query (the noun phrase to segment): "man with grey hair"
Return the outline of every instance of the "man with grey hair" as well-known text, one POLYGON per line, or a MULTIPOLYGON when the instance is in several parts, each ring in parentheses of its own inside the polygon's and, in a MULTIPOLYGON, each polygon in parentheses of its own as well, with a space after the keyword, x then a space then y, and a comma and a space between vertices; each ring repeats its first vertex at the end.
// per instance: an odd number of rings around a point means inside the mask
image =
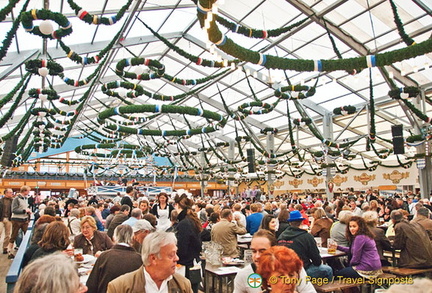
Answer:
POLYGON ((404 218, 401 210, 393 210, 390 216, 394 225, 395 235, 393 247, 401 250, 400 254, 399 267, 418 268, 427 268, 432 267, 432 244, 426 231, 422 226, 414 222, 409 222, 404 218))
POLYGON ((137 221, 142 218, 142 210, 138 208, 134 208, 131 213, 131 214, 130 218, 123 222, 122 225, 126 225, 125 224, 130 226, 133 227, 136 222, 137 221))
POLYGON ((70 210, 69 214, 70 215, 66 218, 65 223, 69 230, 71 236, 75 236, 81 233, 80 221, 79 216, 80 216, 80 212, 78 209, 74 208, 70 210))
POLYGON ((174 233, 169 232, 158 231, 149 234, 144 240, 142 250, 142 256, 143 266, 139 269, 121 276, 112 281, 108 285, 108 293, 139 292, 149 293, 156 292, 161 292, 166 293, 171 292, 192 293, 190 281, 180 274, 176 273, 176 266, 179 259, 177 255, 177 239, 174 233))
POLYGON ((133 227, 132 228, 134 233, 132 241, 132 246, 136 251, 140 253, 142 248, 142 244, 146 236, 150 233, 154 231, 155 231, 155 229, 150 223, 150 222, 144 219, 139 219, 141 220, 136 221, 133 227))
POLYGON ((430 218, 430 213, 429 209, 425 208, 426 207, 422 207, 417 210, 416 216, 412 221, 413 223, 417 223, 421 225, 427 232, 430 239, 432 240, 432 221, 430 218))
POLYGON ((115 245, 111 249, 104 252, 99 256, 97 260, 86 284, 88 288, 89 292, 97 292, 99 293, 106 292, 107 288, 109 282, 120 276, 138 269, 142 266, 142 259, 139 253, 138 253, 131 247, 131 243, 133 234, 133 229, 128 225, 120 225, 115 228, 113 237, 115 245))

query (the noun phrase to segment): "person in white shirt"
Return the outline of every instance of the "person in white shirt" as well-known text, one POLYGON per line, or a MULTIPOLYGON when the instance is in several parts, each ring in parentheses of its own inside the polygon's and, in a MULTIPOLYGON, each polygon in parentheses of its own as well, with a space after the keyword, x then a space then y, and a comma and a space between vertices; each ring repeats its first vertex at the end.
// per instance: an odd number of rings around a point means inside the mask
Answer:
POLYGON ((141 252, 143 262, 143 266, 136 270, 121 276, 108 283, 108 293, 132 292, 155 293, 183 292, 188 293, 193 293, 190 281, 180 274, 176 273, 176 266, 179 259, 177 255, 177 239, 174 233, 170 232, 157 231, 149 234, 144 240, 141 252))
MULTIPOLYGON (((261 255, 264 251, 277 244, 275 236, 269 231, 262 229, 256 232, 253 237, 251 242, 251 246, 253 263, 246 266, 238 272, 234 280, 234 293, 259 293, 263 291, 260 287, 256 288, 251 287, 248 283, 248 277, 256 271, 257 265, 259 265, 259 260, 261 255)), ((295 292, 300 293, 317 293, 311 282, 306 282, 306 272, 303 267, 302 267, 299 273, 299 285, 297 285, 295 292)))
POLYGON ((237 215, 240 219, 239 222, 242 226, 246 227, 246 217, 241 211, 241 205, 238 203, 237 203, 233 205, 233 215, 235 219, 237 215))

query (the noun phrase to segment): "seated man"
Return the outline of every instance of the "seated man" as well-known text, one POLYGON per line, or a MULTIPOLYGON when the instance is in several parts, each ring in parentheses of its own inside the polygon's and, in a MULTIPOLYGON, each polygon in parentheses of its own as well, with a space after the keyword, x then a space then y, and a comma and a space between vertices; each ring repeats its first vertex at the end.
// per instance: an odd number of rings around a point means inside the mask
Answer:
POLYGON ((115 279, 108 284, 108 293, 123 292, 145 292, 149 293, 154 292, 181 292, 192 293, 190 281, 180 274, 176 273, 176 266, 179 259, 177 255, 177 238, 173 232, 151 232, 144 240, 142 250, 142 254, 143 266, 139 269, 121 276, 115 279))
POLYGON ((303 262, 304 267, 308 276, 315 278, 326 278, 331 279, 333 276, 333 272, 330 266, 322 264, 320 253, 315 240, 313 236, 305 230, 299 227, 304 219, 299 211, 295 209, 295 211, 290 212, 290 218, 287 220, 291 223, 278 238, 278 245, 282 245, 292 249, 296 252, 303 262))
POLYGON ((427 232, 430 239, 432 240, 432 219, 430 219, 430 212, 427 208, 423 207, 422 207, 417 210, 417 212, 416 216, 412 221, 412 223, 417 223, 421 225, 427 232))
POLYGON ((401 210, 393 210, 390 216, 394 225, 395 235, 393 246, 396 249, 400 249, 400 259, 398 263, 398 267, 417 268, 428 268, 432 267, 432 244, 426 231, 420 224, 413 222, 409 222, 404 218, 401 210))

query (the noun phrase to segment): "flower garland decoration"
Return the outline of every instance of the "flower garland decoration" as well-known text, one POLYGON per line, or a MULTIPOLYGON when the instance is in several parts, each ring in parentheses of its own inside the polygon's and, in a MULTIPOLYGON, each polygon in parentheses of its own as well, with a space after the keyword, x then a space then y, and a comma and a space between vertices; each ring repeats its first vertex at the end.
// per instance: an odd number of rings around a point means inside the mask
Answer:
POLYGON ((93 24, 97 25, 101 24, 108 25, 112 25, 119 21, 123 16, 125 14, 126 10, 128 10, 133 0, 128 0, 126 4, 123 6, 121 8, 117 13, 117 14, 110 17, 103 17, 95 15, 92 15, 83 9, 79 6, 73 1, 71 0, 67 0, 70 6, 75 12, 78 18, 82 20, 88 24, 93 24))
POLYGON ((126 158, 140 158, 144 157, 153 150, 149 147, 142 147, 137 145, 114 143, 107 143, 103 144, 92 144, 79 146, 75 148, 75 152, 81 154, 90 156, 103 157, 115 157, 119 155, 126 158), (110 152, 108 153, 99 153, 96 151, 100 149, 104 149, 110 152), (92 152, 87 151, 92 149, 92 152), (112 148, 114 150, 108 150, 112 148))
POLYGON ((52 76, 59 75, 64 71, 63 67, 59 64, 56 62, 52 60, 40 59, 33 59, 35 60, 30 60, 26 62, 25 63, 25 67, 27 71, 33 74, 36 74, 44 77, 48 75, 48 74, 52 76))
POLYGON ((221 127, 225 126, 226 122, 226 118, 219 114, 218 113, 198 108, 184 106, 164 105, 158 105, 145 104, 141 105, 132 105, 113 108, 108 109, 102 112, 98 116, 98 122, 101 124, 105 124, 105 119, 115 115, 129 113, 144 113, 148 112, 155 113, 173 113, 204 117, 204 118, 215 121, 216 124, 198 128, 183 130, 161 130, 139 129, 110 124, 105 127, 109 129, 124 133, 155 136, 176 136, 191 135, 214 132, 221 127))
POLYGON ((39 107, 35 108, 32 108, 30 111, 32 115, 37 116, 43 117, 50 116, 57 114, 57 113, 54 109, 50 109, 39 107))
POLYGON ((116 69, 115 72, 118 76, 127 78, 132 79, 144 80, 148 80, 156 78, 160 78, 165 72, 165 66, 157 60, 137 57, 133 58, 120 60, 116 65, 116 69), (151 67, 156 68, 156 74, 138 74, 124 71, 125 66, 136 66, 138 65, 143 65, 151 67))
POLYGON ((37 10, 35 9, 31 9, 33 10, 21 13, 21 21, 23 26, 26 31, 44 38, 56 39, 60 39, 72 33, 72 25, 67 18, 67 17, 59 13, 44 9, 37 10), (38 20, 36 19, 41 19, 45 20, 50 19, 57 23, 60 27, 60 29, 56 30, 49 34, 45 34, 41 31, 39 26, 33 26, 33 20, 38 20))
POLYGON ((258 100, 256 101, 244 103, 242 105, 238 106, 238 111, 246 115, 248 115, 257 114, 257 115, 270 113, 274 108, 276 104, 269 104, 258 100), (253 107, 261 107, 261 109, 257 110, 252 110, 253 107))
POLYGON ((175 77, 165 73, 165 66, 158 61, 158 60, 135 57, 136 58, 123 59, 118 62, 116 66, 116 71, 115 71, 118 76, 130 79, 143 80, 149 80, 163 77, 168 81, 182 85, 196 85, 201 84, 216 78, 223 75, 227 73, 230 69, 228 69, 216 74, 207 76, 205 78, 195 79, 183 79, 175 77), (149 74, 147 73, 143 74, 139 74, 132 72, 124 71, 125 66, 136 66, 138 65, 143 65, 147 66, 151 68, 156 68, 156 73, 149 74))
POLYGON ((176 101, 184 98, 193 94, 202 88, 198 88, 182 94, 171 96, 156 94, 150 92, 145 90, 141 85, 129 82, 114 81, 106 84, 103 84, 101 88, 102 92, 107 95, 119 98, 123 97, 118 91, 114 91, 110 89, 116 89, 121 88, 130 89, 133 91, 126 92, 126 97, 131 98, 135 98, 140 96, 144 94, 150 98, 157 100, 166 101, 176 101))
MULTIPOLYGON (((393 51, 372 55, 345 59, 331 60, 306 60, 292 59, 263 54, 247 49, 237 44, 221 32, 213 19, 209 22, 210 26, 207 30, 208 36, 210 41, 217 45, 219 49, 230 55, 243 61, 249 62, 260 65, 266 68, 292 70, 301 72, 306 71, 310 71, 329 72, 339 70, 349 71, 353 69, 360 69, 374 67, 380 67, 428 53, 432 51, 432 38, 421 43, 413 45, 408 48, 397 49, 393 51)), ((207 15, 211 10, 213 3, 217 0, 198 0, 197 14, 201 27, 204 27, 207 15)))
MULTIPOLYGON (((271 37, 277 37, 284 33, 291 31, 294 28, 298 27, 307 21, 310 18, 306 18, 295 23, 289 26, 281 28, 269 30, 263 30, 248 28, 230 21, 216 14, 215 19, 216 21, 225 27, 231 30, 232 32, 237 33, 250 38, 258 38, 265 39, 271 37)), ((207 16, 211 15, 209 13, 207 16)))
POLYGON ((292 85, 288 86, 282 87, 281 88, 274 91, 275 98, 276 97, 280 99, 290 100, 299 99, 304 99, 313 96, 316 92, 316 88, 314 87, 299 85, 292 85), (306 93, 302 93, 302 91, 306 91, 306 93), (286 93, 284 93, 288 91, 290 92, 286 93))
POLYGON ((236 60, 230 60, 225 64, 222 62, 211 60, 206 59, 190 54, 178 47, 171 43, 155 31, 145 23, 142 20, 138 19, 146 28, 150 30, 152 34, 160 40, 171 49, 180 55, 191 61, 198 65, 203 65, 201 66, 216 68, 220 68, 228 66, 236 66, 239 62, 240 64, 240 60, 234 59, 236 60))
POLYGON ((354 106, 348 105, 346 106, 338 107, 334 109, 333 110, 333 114, 337 115, 341 115, 345 116, 347 115, 354 114, 356 111, 356 107, 354 106))
POLYGON ((60 97, 55 90, 43 89, 39 89, 34 88, 30 89, 28 94, 30 98, 34 98, 43 101, 50 100, 48 101, 56 100, 60 99, 60 97))
POLYGON ((389 96, 393 99, 403 99, 412 98, 417 96, 420 94, 420 90, 418 87, 408 86, 407 87, 399 88, 392 88, 388 93, 389 96))

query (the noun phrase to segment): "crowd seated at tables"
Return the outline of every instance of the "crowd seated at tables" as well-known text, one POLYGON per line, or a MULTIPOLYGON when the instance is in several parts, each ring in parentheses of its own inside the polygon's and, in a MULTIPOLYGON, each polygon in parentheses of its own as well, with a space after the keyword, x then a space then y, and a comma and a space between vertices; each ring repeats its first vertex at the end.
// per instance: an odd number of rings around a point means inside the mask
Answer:
MULTIPOLYGON (((175 241, 168 235, 166 245, 173 249, 165 261, 183 265, 185 279, 174 277, 189 292, 197 293, 201 283, 193 272, 199 260, 203 241, 214 241, 223 247, 222 256, 238 257, 242 254, 237 241, 237 235, 247 234, 254 236, 250 247, 255 254, 254 242, 268 232, 275 240, 259 251, 260 255, 267 255, 263 251, 275 245, 285 248, 275 248, 268 251, 268 256, 276 256, 286 249, 300 260, 301 268, 282 268, 278 273, 301 277, 306 276, 331 280, 333 276, 369 278, 376 277, 381 273, 381 267, 390 265, 392 260, 386 257, 384 251, 400 250, 399 267, 418 268, 432 267, 432 233, 431 206, 428 199, 411 194, 385 197, 369 189, 362 193, 347 192, 328 201, 319 196, 288 194, 262 200, 267 195, 256 187, 251 192, 219 198, 195 197, 185 191, 171 194, 162 193, 155 199, 150 198, 128 185, 127 194, 120 194, 120 199, 106 199, 80 196, 72 203, 69 198, 47 198, 40 204, 32 242, 25 255, 23 265, 28 267, 40 259, 47 259, 47 253, 59 259, 56 252, 63 251, 65 255, 73 253, 73 249, 81 248, 84 254, 95 255, 97 271, 92 271, 89 280, 89 292, 106 292, 110 281, 124 276, 135 277, 128 274, 135 270, 144 270, 148 265, 150 271, 142 276, 153 279, 152 268, 159 260, 153 263, 151 247, 146 247, 146 239, 157 231, 174 231, 175 241), (326 247, 329 239, 336 240, 339 250, 347 253, 336 262, 322 260, 320 246, 326 247), (133 264, 115 270, 120 274, 103 273, 111 271, 107 266, 117 267, 115 259, 122 259, 122 252, 132 255, 138 260, 133 264), (101 286, 94 285, 94 280, 105 280, 101 286), (150 249, 150 254, 142 254, 145 249, 150 249), (106 225, 100 228, 98 223, 106 225)), ((168 269, 170 274, 156 277, 148 286, 168 286, 175 273, 168 269)), ((239 284, 248 281, 240 271, 235 280, 235 292, 257 292, 239 284)), ((313 286, 301 287, 296 286, 297 293, 314 292, 313 286)), ((112 287, 112 293, 124 286, 124 281, 117 281, 112 287)), ((265 283, 263 289, 276 291, 278 285, 265 283)), ((259 268, 259 257, 254 257, 254 265, 259 268)), ((268 273, 261 268, 262 274, 265 280, 268 273)), ((22 277, 29 278, 23 272, 22 277)), ((6 252, 12 254, 13 249, 6 252)))

